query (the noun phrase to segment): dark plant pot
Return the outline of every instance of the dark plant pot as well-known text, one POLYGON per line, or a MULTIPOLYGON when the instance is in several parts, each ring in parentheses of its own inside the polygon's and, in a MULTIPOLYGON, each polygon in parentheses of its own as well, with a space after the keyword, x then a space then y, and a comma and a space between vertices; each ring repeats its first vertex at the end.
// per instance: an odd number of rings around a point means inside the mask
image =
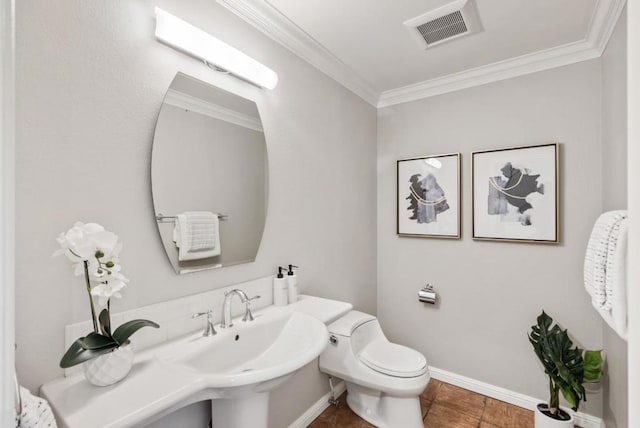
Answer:
POLYGON ((559 409, 557 415, 553 415, 548 411, 548 407, 546 403, 541 403, 537 405, 535 412, 535 428, 572 428, 574 425, 574 418, 570 413, 563 409, 559 409))

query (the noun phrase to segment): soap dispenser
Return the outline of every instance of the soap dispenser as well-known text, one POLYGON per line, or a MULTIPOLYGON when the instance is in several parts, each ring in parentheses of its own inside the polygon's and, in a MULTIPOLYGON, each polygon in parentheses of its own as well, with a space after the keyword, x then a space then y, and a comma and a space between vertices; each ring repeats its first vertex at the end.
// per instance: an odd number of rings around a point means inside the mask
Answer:
POLYGON ((288 304, 287 288, 288 284, 288 279, 284 277, 283 272, 284 268, 278 266, 278 273, 276 277, 273 281, 273 297, 275 306, 283 306, 288 304))
POLYGON ((298 266, 293 265, 289 264, 288 267, 287 279, 288 281, 288 303, 290 304, 296 302, 298 299, 297 275, 294 273, 293 268, 298 268, 298 266))

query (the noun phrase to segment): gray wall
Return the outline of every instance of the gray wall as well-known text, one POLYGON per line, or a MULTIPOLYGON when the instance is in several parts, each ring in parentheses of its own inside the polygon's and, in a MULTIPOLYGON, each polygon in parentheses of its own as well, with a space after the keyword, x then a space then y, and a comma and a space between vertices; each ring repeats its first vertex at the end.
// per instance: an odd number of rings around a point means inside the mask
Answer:
MULTIPOLYGON (((602 130, 603 150, 602 154, 603 170, 603 211, 627 208, 627 125, 626 46, 626 13, 623 13, 601 59, 603 83, 602 100, 602 130)), ((603 322, 603 347, 607 357, 607 371, 608 377, 604 379, 603 414, 607 428, 628 428, 628 395, 627 344, 607 324, 603 322)))
MULTIPOLYGON (((301 292, 353 302, 360 310, 376 312, 375 257, 375 163, 376 109, 210 0, 147 0, 108 2, 97 0, 26 0, 17 2, 17 201, 16 306, 17 368, 22 383, 35 391, 40 384, 62 375, 57 363, 64 351, 64 325, 89 318, 81 277, 74 277, 69 264, 64 258, 51 259, 57 234, 69 228, 77 220, 98 222, 119 235, 125 245, 122 254, 123 273, 131 280, 122 300, 114 303, 115 312, 269 275, 277 265, 290 262, 300 265, 299 277, 301 292), (270 187, 269 210, 262 245, 254 263, 177 277, 166 259, 154 222, 149 178, 151 146, 155 123, 166 90, 178 70, 257 100, 267 137, 270 187), (206 30, 275 69, 281 81, 274 91, 260 90, 210 70, 201 63, 155 41, 153 8, 157 5, 206 30)), ((312 373, 300 378, 300 394, 274 393, 273 404, 277 427, 293 421, 329 388, 316 382, 320 376, 312 373)))
MULTIPOLYGON (((23 0, 17 3, 17 224, 16 305, 17 369, 22 382, 32 389, 62 374, 56 363, 63 352, 63 326, 88 318, 81 279, 73 276, 67 260, 50 258, 57 234, 77 220, 96 221, 120 235, 125 245, 121 263, 132 282, 114 308, 119 311, 187 295, 270 274, 276 265, 291 261, 301 265, 300 277, 302 292, 353 302, 358 309, 376 312, 376 249, 378 245, 378 312, 389 338, 423 351, 431 365, 540 398, 546 395, 546 380, 524 336, 542 307, 548 311, 585 347, 613 349, 581 285, 582 258, 592 223, 603 207, 620 202, 601 185, 608 178, 625 185, 619 162, 599 159, 608 152, 606 143, 621 136, 616 114, 607 117, 606 108, 621 108, 618 95, 607 101, 608 88, 619 88, 620 57, 615 34, 604 60, 591 61, 380 110, 378 114, 378 205, 376 210, 375 164, 376 110, 211 1, 143 0, 128 2, 23 0), (165 91, 178 70, 257 100, 267 135, 270 189, 269 210, 263 241, 255 263, 178 277, 167 262, 154 223, 150 192, 149 167, 154 126, 165 91), (556 246, 476 242, 470 239, 469 151, 555 141, 562 142, 562 243, 556 246), (395 234, 395 159, 448 152, 463 152, 463 239, 459 241, 399 238, 395 234), (260 91, 214 73, 196 61, 157 43, 153 37, 153 7, 157 5, 181 16, 277 70, 281 84, 273 91, 260 91), (434 282, 442 298, 439 307, 423 306, 416 301, 415 291, 427 281, 434 282)), ((285 426, 327 391, 323 376, 311 365, 273 395, 271 424, 285 426)), ((621 408, 614 404, 623 389, 611 372, 605 416, 614 415, 621 426, 621 408)), ((593 394, 582 411, 601 416, 601 397, 593 394)))
MULTIPOLYGON (((593 222, 602 210, 601 69, 599 59, 378 110, 378 317, 391 339, 412 346, 425 354, 430 364, 436 367, 535 397, 546 398, 548 388, 547 380, 525 336, 543 308, 565 327, 581 345, 594 350, 602 348, 602 321, 592 308, 582 282, 584 252, 593 222), (470 151, 544 143, 561 142, 561 244, 555 245, 485 242, 471 240, 470 172, 470 151), (462 152, 462 198, 463 236, 461 241, 398 237, 395 233, 395 161, 402 158, 453 152, 462 152), (434 284, 442 300, 435 307, 417 302, 416 291, 428 281, 434 284)), ((595 392, 581 410, 597 416, 602 414, 601 392, 595 392)))

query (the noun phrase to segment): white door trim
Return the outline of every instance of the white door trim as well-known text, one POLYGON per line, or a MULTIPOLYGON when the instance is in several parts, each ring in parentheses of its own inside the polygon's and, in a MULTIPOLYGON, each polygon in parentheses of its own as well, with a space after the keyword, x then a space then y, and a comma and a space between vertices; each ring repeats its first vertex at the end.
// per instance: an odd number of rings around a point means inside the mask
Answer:
POLYGON ((14 404, 15 390, 13 381, 14 371, 14 345, 15 341, 14 316, 14 209, 14 151, 15 147, 14 138, 14 62, 15 30, 14 26, 15 0, 3 0, 0 4, 0 166, 0 199, 1 203, 0 214, 0 335, 2 339, 0 345, 0 366, 2 383, 0 387, 1 418, 0 426, 12 427, 14 423, 14 404))
POLYGON ((628 142, 628 202, 630 225, 629 233, 628 268, 628 378, 629 391, 628 400, 629 415, 628 422, 630 427, 640 427, 640 407, 636 404, 640 402, 640 345, 640 267, 637 261, 640 256, 640 171, 636 166, 640 161, 640 123, 638 119, 640 112, 640 28, 636 24, 640 19, 640 5, 638 1, 628 1, 627 6, 627 18, 629 23, 627 32, 627 98, 628 106, 627 110, 628 142))

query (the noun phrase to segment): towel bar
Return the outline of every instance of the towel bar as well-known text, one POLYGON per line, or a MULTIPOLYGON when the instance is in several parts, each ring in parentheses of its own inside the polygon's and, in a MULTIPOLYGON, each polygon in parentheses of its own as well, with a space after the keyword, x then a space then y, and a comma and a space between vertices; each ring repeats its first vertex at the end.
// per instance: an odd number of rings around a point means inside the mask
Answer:
MULTIPOLYGON (((159 213, 156 215, 156 219, 157 221, 170 220, 174 220, 178 217, 176 216, 166 216, 161 213, 159 213)), ((218 214, 218 218, 222 220, 227 219, 228 217, 228 215, 224 214, 218 214)))

